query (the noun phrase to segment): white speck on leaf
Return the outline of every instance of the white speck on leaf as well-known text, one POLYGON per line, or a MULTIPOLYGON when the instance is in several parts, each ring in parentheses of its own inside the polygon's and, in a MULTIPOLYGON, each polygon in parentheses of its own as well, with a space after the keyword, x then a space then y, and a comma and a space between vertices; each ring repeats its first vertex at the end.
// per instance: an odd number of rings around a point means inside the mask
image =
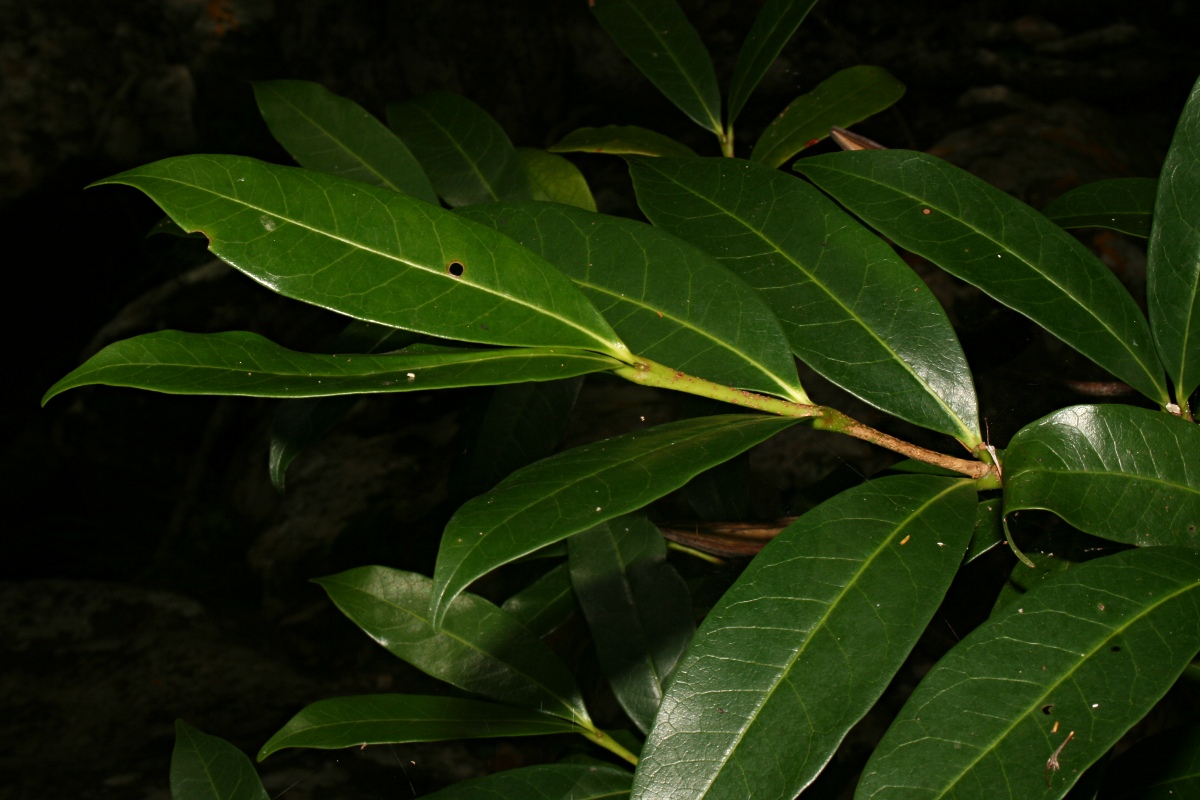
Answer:
POLYGON ((276 220, 269 216, 264 214, 265 215, 260 216, 260 223, 266 231, 271 232, 276 228, 277 224, 276 220))

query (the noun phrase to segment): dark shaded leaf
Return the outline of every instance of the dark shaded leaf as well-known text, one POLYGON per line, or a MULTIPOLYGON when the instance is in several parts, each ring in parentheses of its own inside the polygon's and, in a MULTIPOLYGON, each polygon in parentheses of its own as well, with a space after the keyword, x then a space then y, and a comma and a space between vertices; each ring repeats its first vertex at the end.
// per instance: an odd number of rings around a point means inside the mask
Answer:
POLYGON ((250 760, 237 748, 220 738, 208 735, 190 726, 182 720, 175 720, 176 738, 171 760, 170 781, 172 800, 268 800, 268 796, 259 779, 250 760))
POLYGON ((1004 545, 1006 541, 1002 526, 1003 512, 1003 501, 999 497, 981 501, 977 507, 975 526, 964 559, 964 564, 969 563, 988 552, 997 546, 1004 545))
POLYGON ((1157 185, 1156 179, 1140 178, 1120 178, 1094 182, 1080 186, 1064 194, 1044 208, 1042 213, 1063 228, 1075 228, 1092 227, 1110 229, 1143 238, 1149 237, 1157 185))
POLYGON ((636 126, 623 126, 611 125, 598 128, 584 127, 571 132, 547 150, 554 153, 573 152, 598 153, 628 155, 662 156, 684 158, 696 156, 695 152, 687 146, 660 133, 636 126))
POLYGON ((1142 740, 1111 763, 1099 796, 1101 800, 1181 800, 1200 796, 1200 724, 1187 727, 1170 729, 1142 740))
POLYGON ((748 98, 813 6, 817 0, 767 0, 742 44, 734 70, 730 86, 729 97, 728 124, 732 126, 748 98))
POLYGON ((462 782, 426 796, 427 800, 620 800, 627 797, 633 776, 628 771, 604 764, 578 764, 561 763, 513 769, 462 782))
POLYGON ((571 583, 567 564, 563 563, 552 568, 537 580, 505 601, 502 608, 534 634, 540 637, 547 636, 567 621, 578 607, 571 583))
POLYGON ((577 167, 565 158, 543 150, 531 148, 518 148, 518 157, 528 179, 534 200, 560 203, 577 207, 593 212, 597 210, 595 201, 584 177, 577 167))

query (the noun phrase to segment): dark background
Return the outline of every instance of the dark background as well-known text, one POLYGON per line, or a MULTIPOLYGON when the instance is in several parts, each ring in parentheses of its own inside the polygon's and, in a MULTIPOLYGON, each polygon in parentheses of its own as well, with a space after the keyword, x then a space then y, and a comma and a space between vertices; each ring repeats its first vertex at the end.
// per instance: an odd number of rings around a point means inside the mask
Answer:
MULTIPOLYGON (((133 0, 121 4, 89 0, 0 1, 0 234, 4 255, 7 386, 2 394, 5 529, 0 584, 0 797, 163 798, 176 716, 252 751, 300 706, 318 697, 357 692, 435 690, 351 628, 306 579, 368 562, 429 571, 441 525, 456 503, 449 476, 461 421, 481 400, 469 391, 372 399, 359 405, 343 427, 294 465, 283 497, 266 481, 266 438, 273 403, 253 400, 171 397, 102 387, 73 390, 39 409, 43 390, 107 342, 154 329, 253 330, 297 348, 321 347, 338 325, 328 316, 275 296, 207 257, 192 241, 144 234, 162 215, 149 200, 127 187, 82 188, 123 169, 182 152, 238 153, 290 164, 258 117, 248 81, 279 78, 315 80, 383 117, 386 104, 438 89, 462 93, 492 113, 519 146, 545 147, 581 125, 638 124, 678 137, 704 154, 716 154, 715 142, 662 99, 610 42, 580 0, 407 2, 378 0, 133 0)), ((1200 63, 1200 3, 1072 1, 880 2, 819 3, 738 120, 738 155, 786 103, 841 68, 860 63, 884 65, 909 87, 899 106, 855 128, 888 146, 932 150, 1039 207, 1074 185, 1108 177, 1155 175, 1200 63)), ((997 445, 1039 414, 1081 398, 1057 380, 1103 378, 1010 315, 917 263, 947 306, 976 370, 982 407, 997 445)), ((553 739, 381 748, 348 754, 279 754, 261 767, 273 796, 292 786, 287 797, 409 797, 453 780, 559 756, 574 744, 553 739)), ((788 440, 749 459, 763 475, 749 510, 766 518, 803 508, 811 486, 887 466, 886 455, 828 438, 797 456, 807 439, 788 440)), ((654 392, 589 380, 568 445, 627 430, 631 417, 665 420, 680 412, 654 392)), ((684 2, 726 84, 758 2, 684 2)), ((605 211, 636 216, 622 162, 598 156, 577 158, 605 211)), ((1085 238, 1136 293, 1145 276, 1141 245, 1117 235, 1085 238)), ((887 425, 869 410, 851 406, 870 423, 887 425)))

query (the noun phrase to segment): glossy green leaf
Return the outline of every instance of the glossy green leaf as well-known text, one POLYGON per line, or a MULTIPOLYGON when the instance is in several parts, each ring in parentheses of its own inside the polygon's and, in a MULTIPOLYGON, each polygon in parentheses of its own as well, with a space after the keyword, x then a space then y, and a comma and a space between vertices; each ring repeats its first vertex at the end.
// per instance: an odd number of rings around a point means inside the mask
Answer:
POLYGON ((974 389, 967 363, 945 313, 923 282, 881 241, 804 182, 761 165, 733 159, 671 160, 629 159, 639 205, 654 224, 700 246, 757 289, 782 322, 792 352, 823 376, 868 402, 899 417, 974 444, 980 440, 974 389))
POLYGON ((1177 402, 1182 406, 1200 383, 1200 225, 1196 224, 1200 216, 1200 81, 1196 82, 1181 117, 1160 176, 1148 251, 1147 274, 1147 302, 1151 326, 1160 356, 1174 382, 1177 402))
POLYGON ((501 608, 538 637, 547 636, 567 621, 577 608, 577 604, 567 564, 562 563, 549 570, 536 581, 507 599, 501 608))
POLYGON ((801 517, 767 545, 705 619, 674 678, 641 756, 632 797, 680 800, 759 797, 792 798, 808 785, 826 764, 849 729, 874 705, 931 619, 956 572, 972 528, 976 498, 970 481, 926 476, 896 476, 873 481, 837 495, 801 517))
POLYGON ((1003 512, 1003 501, 999 497, 986 500, 980 501, 977 507, 976 520, 971 539, 964 560, 964 565, 971 562, 998 546, 1007 544, 1002 526, 1003 512))
POLYGON ((730 86, 728 120, 731 127, 749 97, 771 65, 775 62, 783 48, 815 4, 816 0, 767 0, 744 41, 735 66, 730 86))
POLYGON ((1050 510, 1080 530, 1111 540, 1141 546, 1176 544, 1193 547, 1200 546, 1200 427, 1171 415, 1122 405, 1067 407, 1025 427, 1011 441, 1004 461, 1005 513, 1034 508, 1050 510))
POLYGON ((1090 227, 1110 229, 1143 238, 1149 237, 1157 185, 1156 179, 1138 178, 1121 178, 1093 182, 1070 190, 1048 205, 1041 213, 1063 228, 1081 228, 1090 227))
POLYGON ((628 797, 632 776, 628 771, 605 764, 584 764, 561 763, 513 769, 462 782, 425 796, 424 800, 619 800, 628 797))
MULTIPOLYGON (((285 487, 286 472, 291 463, 299 454, 319 440, 342 420, 359 400, 353 395, 340 395, 330 397, 291 399, 280 404, 273 415, 269 439, 269 474, 273 487, 282 492, 285 487)), ((421 336, 410 332, 353 319, 335 339, 330 350, 334 353, 384 353, 400 349, 416 342, 421 336)))
POLYGON ((832 126, 848 127, 891 106, 903 96, 906 87, 886 70, 877 66, 859 65, 841 70, 820 83, 816 88, 792 101, 764 131, 752 149, 751 160, 777 168, 801 151, 829 136, 832 126))
POLYGON ((438 741, 456 739, 543 735, 578 732, 582 729, 564 719, 533 710, 515 708, 477 700, 446 697, 393 694, 379 694, 330 698, 310 704, 292 718, 264 744, 257 757, 260 761, 277 751, 292 747, 335 749, 377 744, 438 741))
POLYGON ((688 588, 667 560, 666 542, 655 526, 642 515, 631 515, 604 522, 569 539, 569 565, 571 582, 595 642, 598 660, 620 705, 641 731, 648 731, 656 715, 668 681, 695 631, 688 588))
POLYGON ((1200 552, 1178 548, 1134 549, 1079 565, 1063 575, 1038 587, 976 629, 936 664, 914 692, 868 761, 855 798, 954 798, 1019 800, 1061 798, 1076 780, 1165 694, 1200 647, 1200 552))
POLYGON ((1100 800, 1178 800, 1200 797, 1200 724, 1187 727, 1169 729, 1142 740, 1112 762, 1105 776, 1104 785, 1099 795, 1100 800))
POLYGON ((255 334, 237 331, 213 334, 194 334, 175 331, 160 331, 112 343, 51 387, 42 402, 67 389, 92 384, 133 387, 174 394, 201 394, 270 397, 316 397, 347 394, 394 392, 556 379, 620 367, 620 362, 598 354, 555 348, 510 348, 479 350, 449 347, 421 347, 390 354, 331 355, 296 353, 255 334))
POLYGON ((544 150, 529 148, 517 148, 518 157, 529 182, 534 200, 560 203, 577 207, 594 212, 598 209, 586 180, 578 168, 567 159, 544 150))
POLYGON ((277 293, 361 319, 450 339, 500 345, 564 346, 618 354, 624 349, 604 320, 567 278, 534 254, 493 231, 408 196, 316 172, 272 165, 241 156, 181 156, 140 167, 100 182, 131 185, 151 196, 184 230, 205 232, 212 252, 277 293))
POLYGON ((556 449, 570 420, 570 415, 582 384, 582 377, 562 380, 513 384, 497 387, 493 392, 479 421, 474 440, 465 454, 462 474, 455 482, 459 497, 469 498, 489 490, 514 471, 549 455, 556 449))
POLYGON ((268 796, 259 779, 250 760, 237 748, 220 738, 203 733, 181 720, 176 720, 176 739, 171 759, 170 780, 172 800, 268 800, 268 796))
POLYGON ((554 153, 575 152, 675 157, 679 158, 696 157, 695 152, 687 146, 662 134, 637 126, 623 126, 611 125, 598 128, 584 127, 571 132, 547 150, 554 153))
POLYGON ((459 95, 442 92, 433 92, 404 103, 391 105, 387 109, 388 124, 415 155, 429 177, 438 195, 452 208, 483 202, 525 200, 531 197, 529 184, 515 149, 505 133, 490 115, 471 101, 459 95))
POLYGON ((1034 564, 1033 569, 1021 562, 1015 564, 1000 591, 993 606, 992 614, 995 615, 1012 603, 1023 599, 1026 594, 1048 580, 1056 577, 1076 566, 1077 562, 1067 558, 1048 553, 1036 552, 1027 552, 1023 554, 1034 564))
POLYGON ((685 484, 691 477, 746 450, 796 423, 797 419, 746 414, 709 416, 675 422, 618 436, 563 452, 514 473, 492 490, 461 507, 450 520, 442 537, 434 578, 435 586, 431 606, 434 625, 440 626, 449 602, 474 580, 501 565, 605 521, 637 509, 685 484))
POLYGON ((595 0, 589 4, 594 15, 622 51, 666 97, 696 123, 718 135, 722 133, 720 99, 713 63, 701 39, 675 0, 595 0))
POLYGON ((252 84, 261 114, 272 134, 302 167, 399 191, 436 205, 437 197, 428 177, 409 149, 382 123, 351 100, 336 95, 317 83, 295 80, 258 81, 252 84))
POLYGON ((636 221, 547 204, 529 203, 482 206, 461 212, 468 218, 491 226, 537 253, 572 278, 626 344, 637 354, 680 371, 718 383, 784 397, 795 402, 810 403, 801 386, 779 320, 757 292, 710 255, 664 231, 636 221))
POLYGON ((900 150, 865 150, 816 156, 798 161, 795 168, 896 244, 924 257, 1034 321, 1130 385, 1160 403, 1169 401, 1162 368, 1152 347, 1148 323, 1117 277, 1075 238, 1015 198, 941 159, 927 154, 900 150))
POLYGON ((438 631, 429 625, 431 580, 425 576, 371 565, 317 580, 340 610, 364 631, 393 654, 427 674, 460 688, 501 702, 550 714, 572 722, 587 723, 588 717, 575 682, 565 665, 534 635, 502 610, 475 595, 461 594, 445 609, 438 631))

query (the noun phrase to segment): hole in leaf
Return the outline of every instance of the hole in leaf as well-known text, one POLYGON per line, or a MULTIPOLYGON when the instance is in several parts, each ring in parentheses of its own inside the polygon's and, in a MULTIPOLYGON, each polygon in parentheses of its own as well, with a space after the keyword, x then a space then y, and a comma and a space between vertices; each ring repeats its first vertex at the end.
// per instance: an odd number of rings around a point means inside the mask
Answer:
POLYGON ((1048 704, 1043 706, 1041 710, 1043 714, 1048 715, 1052 714, 1053 708, 1053 704, 1048 704))
POLYGON ((1116 653, 1121 651, 1121 647, 1119 646, 1112 646, 1111 648, 1111 652, 1116 653))
POLYGON ((461 277, 465 272, 465 265, 458 261, 453 261, 448 264, 447 270, 449 274, 455 277, 461 277))

